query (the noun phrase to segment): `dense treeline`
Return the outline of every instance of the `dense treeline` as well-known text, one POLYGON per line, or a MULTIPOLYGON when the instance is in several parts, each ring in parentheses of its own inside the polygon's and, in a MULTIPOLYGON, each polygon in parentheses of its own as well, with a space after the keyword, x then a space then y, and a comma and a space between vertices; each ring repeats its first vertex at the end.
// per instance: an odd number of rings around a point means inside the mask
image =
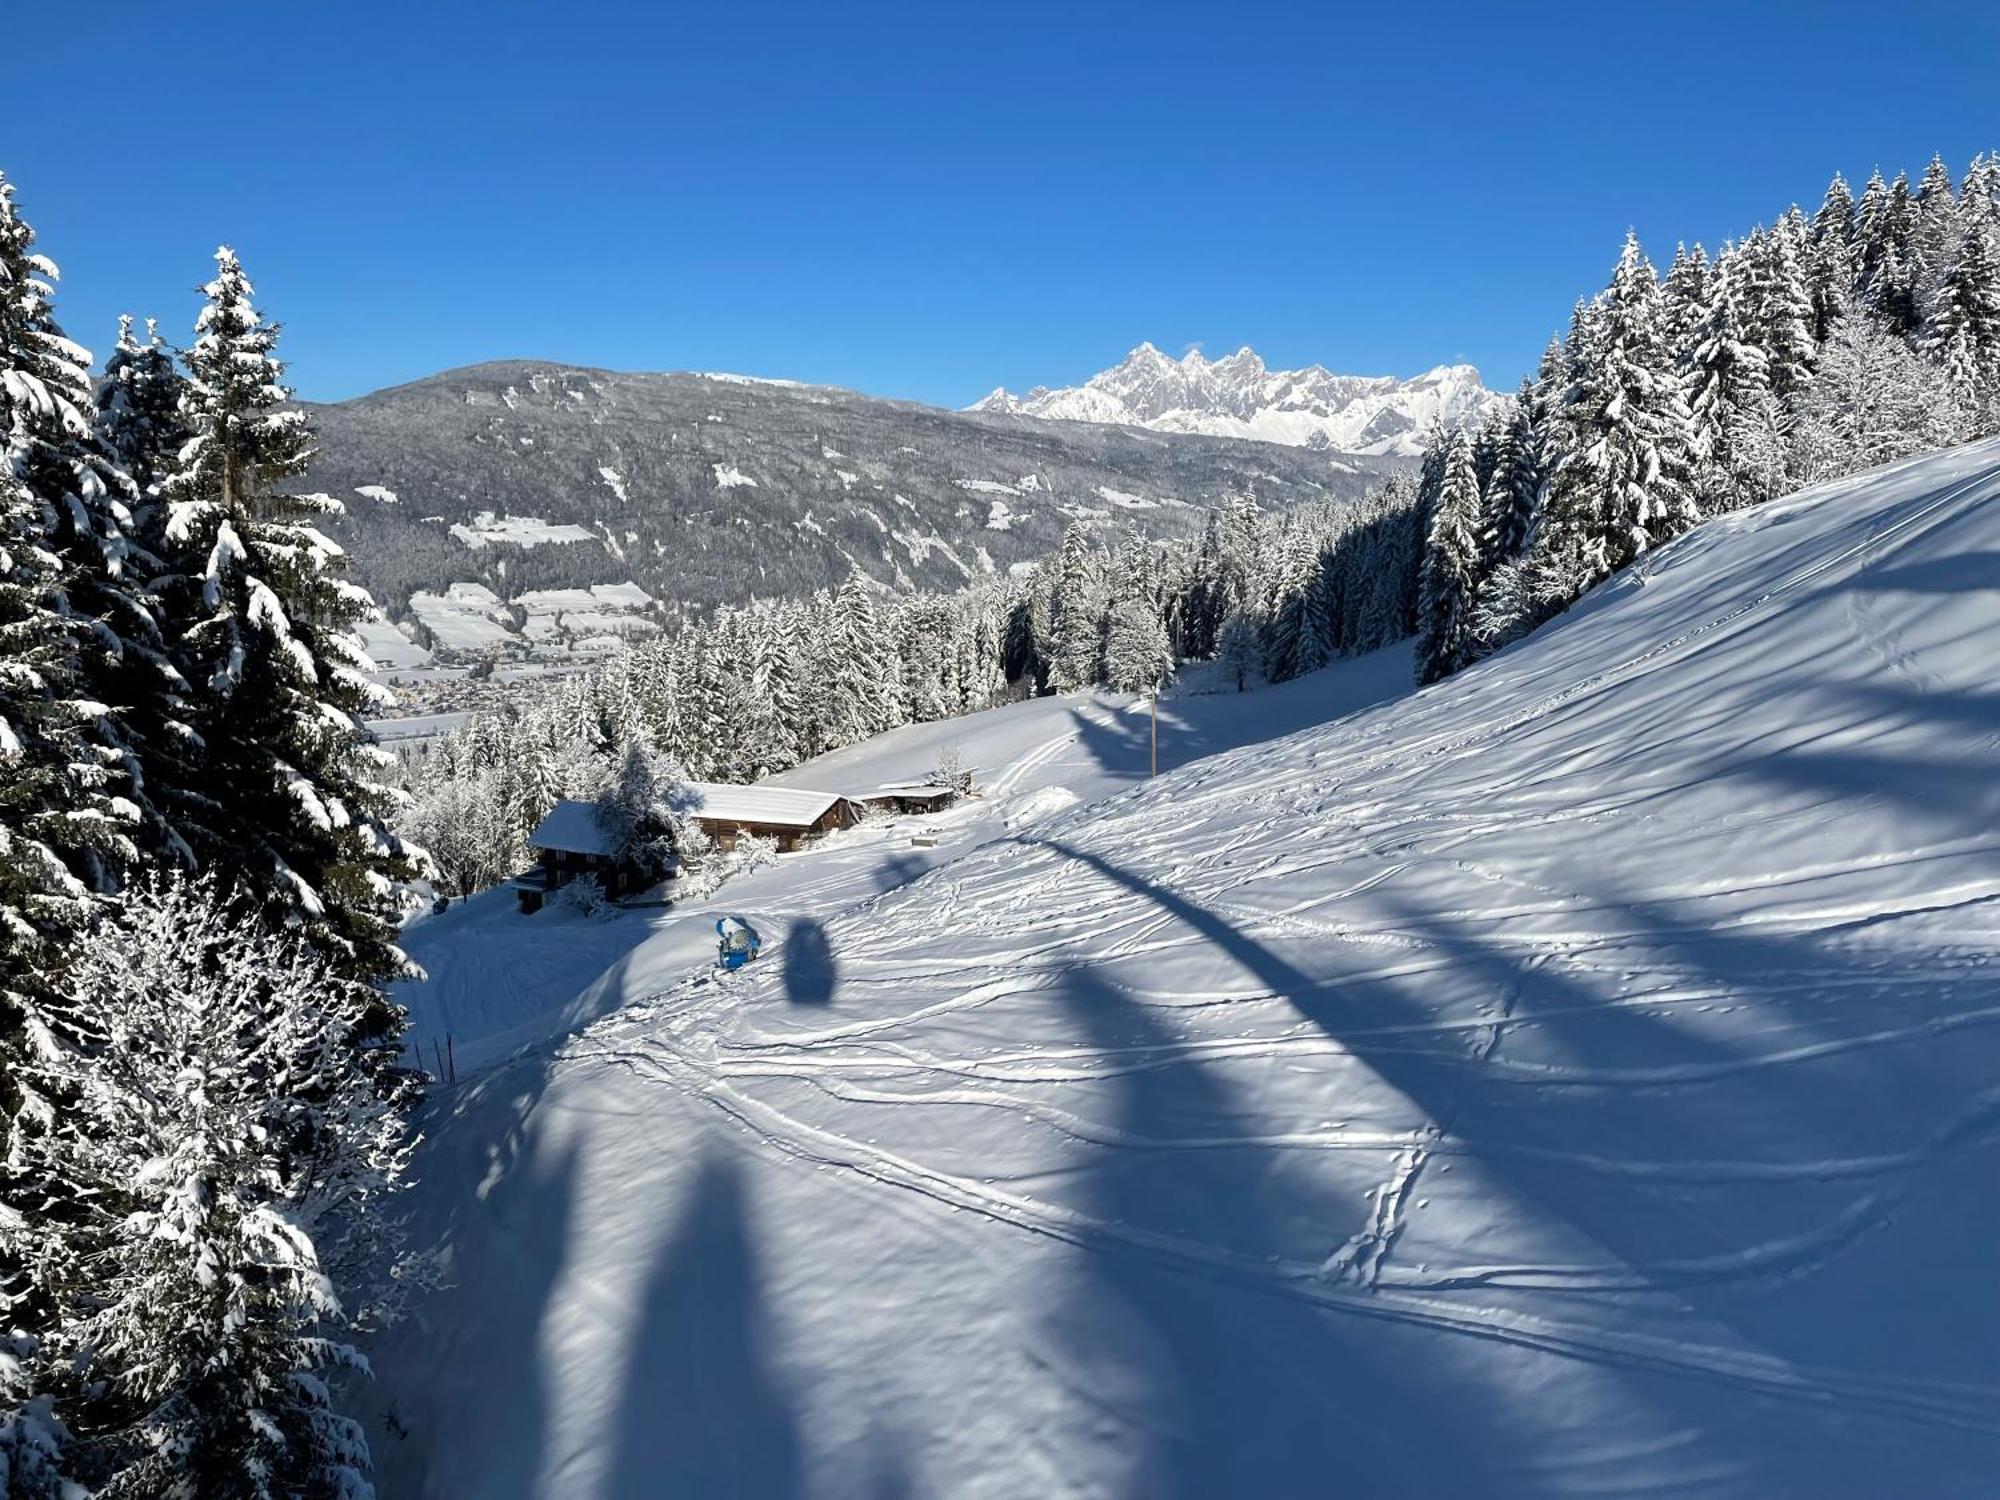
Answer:
POLYGON ((1212 514, 1199 539, 1158 543, 1126 535, 1099 546, 1081 524, 1070 527, 1058 552, 1020 573, 948 594, 889 595, 856 574, 834 592, 725 610, 505 714, 482 714, 438 742, 411 767, 411 836, 433 855, 450 889, 469 892, 498 880, 526 858, 525 838, 559 798, 596 798, 634 749, 666 758, 668 779, 749 781, 892 728, 970 713, 1020 695, 1101 687, 1140 693, 1165 680, 1179 660, 1220 658, 1240 689, 1254 678, 1280 681, 1408 637, 1414 627, 1422 530, 1413 480, 1395 475, 1356 503, 1322 502, 1272 514, 1245 497, 1212 514))
POLYGON ((1604 578, 1702 519, 1912 453, 2000 432, 2000 157, 1982 155, 1956 187, 1943 161, 1934 158, 1918 185, 1873 175, 1857 201, 1838 175, 1810 219, 1798 206, 1710 258, 1699 244, 1678 250, 1663 279, 1629 237, 1607 290, 1581 304, 1513 405, 1477 434, 1437 433, 1424 469, 1423 501, 1428 531, 1422 582, 1418 680, 1433 682, 1523 636, 1604 578))
POLYGON ((391 1309, 404 1266, 381 1207, 403 1172, 409 1079, 396 1065, 399 1018, 378 985, 405 965, 394 943, 400 887, 421 862, 389 826, 397 795, 359 718, 377 699, 350 631, 370 605, 316 524, 332 502, 295 491, 312 443, 240 264, 223 249, 190 345, 181 355, 125 326, 100 382, 54 318, 55 275, 0 177, 0 1077, 0 1490, 8 1496, 365 1496, 368 1460, 358 1429, 334 1410, 330 1374, 356 1361, 345 1331, 391 1309))

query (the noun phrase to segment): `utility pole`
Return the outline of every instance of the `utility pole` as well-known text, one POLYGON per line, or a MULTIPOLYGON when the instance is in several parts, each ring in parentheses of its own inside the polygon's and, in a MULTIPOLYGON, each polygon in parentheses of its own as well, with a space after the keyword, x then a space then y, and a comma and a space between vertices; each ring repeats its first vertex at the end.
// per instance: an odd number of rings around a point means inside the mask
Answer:
POLYGON ((1157 681, 1153 686, 1150 697, 1151 701, 1151 776, 1158 777, 1158 725, 1157 704, 1158 686, 1157 681))

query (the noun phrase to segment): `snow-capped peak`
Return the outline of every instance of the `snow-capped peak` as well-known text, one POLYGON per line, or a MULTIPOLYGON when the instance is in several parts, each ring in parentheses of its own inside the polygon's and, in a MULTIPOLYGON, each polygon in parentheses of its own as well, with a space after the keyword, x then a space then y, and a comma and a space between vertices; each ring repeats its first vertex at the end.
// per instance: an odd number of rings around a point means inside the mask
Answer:
POLYGON ((1409 379, 1337 375, 1318 365, 1274 372, 1248 345, 1212 362, 1196 347, 1177 360, 1144 341, 1119 364, 1074 387, 1035 390, 1019 397, 1000 387, 968 409, 1062 420, 1090 421, 1260 440, 1367 455, 1418 456, 1432 420, 1467 426, 1479 422, 1504 398, 1486 389, 1471 364, 1442 365, 1409 379))

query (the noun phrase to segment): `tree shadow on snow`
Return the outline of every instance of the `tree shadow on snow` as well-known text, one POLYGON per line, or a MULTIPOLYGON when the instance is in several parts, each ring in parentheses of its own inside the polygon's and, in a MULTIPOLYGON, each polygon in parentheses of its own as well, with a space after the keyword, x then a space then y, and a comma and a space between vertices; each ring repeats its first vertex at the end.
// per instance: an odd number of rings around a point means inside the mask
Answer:
POLYGON ((838 982, 838 965, 822 923, 815 919, 801 918, 789 928, 781 949, 782 980, 787 998, 792 1004, 822 1006, 830 1003, 838 982))
MULTIPOLYGON (((1083 849, 1044 843, 1155 904, 1222 950, 1440 1126, 1458 1164, 1525 1209, 1566 1261, 1424 1290, 1596 1323, 1591 1299, 1637 1293, 1692 1340, 1695 1364, 1677 1381, 1633 1369, 1617 1374, 1618 1388, 1697 1442, 1706 1462, 1781 1494, 1806 1471, 1847 1476, 1861 1493, 1895 1493, 1902 1449, 1877 1450, 1868 1400, 1785 1402, 1728 1378, 1727 1356, 1746 1347, 1769 1358, 1776 1383, 1815 1387, 1814 1365, 1854 1369, 1865 1386, 1876 1360, 1916 1377, 1935 1352, 1924 1335, 1897 1348, 1896 1320, 1875 1318, 1866 1351, 1845 1343, 1826 1294, 1773 1300, 1770 1288, 1795 1287, 1871 1228, 1871 1184, 1817 1181, 1812 1164, 1866 1153, 1870 1095, 1900 1064, 1868 1053, 1858 1073, 1772 1065, 1652 1007, 1618 1004, 1611 990, 1482 940, 1453 919, 1372 893, 1392 919, 1447 956, 1453 980, 1486 991, 1493 1020, 1534 1028, 1534 1053, 1557 1073, 1488 1068, 1471 1035, 1431 1029, 1423 978, 1311 977, 1212 911, 1083 849), (1710 1345, 1720 1354, 1712 1379, 1699 1359, 1710 1345)), ((1292 1493, 1326 1432, 1367 1455, 1374 1488, 1421 1494, 1445 1481, 1491 1493, 1533 1493, 1546 1486, 1520 1454, 1523 1436, 1480 1423, 1479 1401, 1463 1392, 1434 1429, 1453 1432, 1449 1453, 1384 1452, 1372 1435, 1395 1428, 1395 1409, 1343 1372, 1365 1366, 1322 1316, 1297 1315, 1290 1364, 1311 1382, 1333 1380, 1337 1409, 1314 1414, 1298 1392, 1273 1388, 1266 1359, 1241 1360, 1227 1332, 1205 1322, 1194 1294, 1162 1295, 1130 1257, 1097 1257, 1109 1271, 1143 1284, 1120 1289, 1158 1333, 1179 1391, 1172 1412, 1157 1412, 1158 1467, 1135 1494, 1292 1493), (1296 1473, 1241 1446, 1285 1410, 1296 1473)), ((1171 1120, 1230 1119, 1228 1097, 1195 1066, 1133 1075, 1121 1129, 1171 1137, 1171 1120)), ((1100 1045, 1143 1045, 1150 1022, 1084 967, 1065 976, 1077 1020, 1100 1045)), ((1810 963, 1810 944, 1747 940, 1684 952, 1729 985, 1810 963)), ((1266 1194, 1283 1164, 1251 1153, 1228 1200, 1195 1208, 1213 1226, 1237 1225, 1277 1211, 1266 1194)), ((1997 1457, 1993 1435, 1923 1427, 1918 1442, 1951 1449, 1970 1474, 1997 1457)), ((1132 1174, 1106 1169, 1102 1180, 1111 1218, 1158 1217, 1158 1197, 1120 1187, 1132 1174)), ((1323 1239, 1330 1249, 1355 1228, 1345 1204, 1325 1207, 1323 1239)), ((1970 1379, 2000 1378, 1992 1352, 1954 1361, 1970 1379)), ((1450 1371, 1403 1369, 1406 1380, 1449 1383, 1450 1371)), ((1940 1073, 1929 1080, 1959 1100, 1970 1085, 1940 1073)), ((1951 1275, 1964 1273, 1964 1254, 1946 1254, 1951 1275)), ((1922 1092, 1924 1080, 1901 1079, 1899 1093, 1922 1092)))
MULTIPOLYGON (((1117 1081, 1112 1126, 1136 1145, 1099 1147, 1085 1163, 1085 1207, 1114 1233, 1084 1240, 1080 1283, 1059 1312, 1058 1331, 1084 1367, 1064 1418, 1080 1426, 1136 1435, 1143 1447, 1125 1455, 1122 1493, 1136 1500, 1205 1500, 1218 1496, 1430 1496, 1457 1493, 1467 1451, 1503 1468, 1522 1435, 1476 1387, 1402 1357, 1393 1330, 1317 1308, 1235 1261, 1204 1265, 1201 1250, 1221 1241, 1243 1248, 1277 1241, 1281 1224, 1312 1222, 1336 1245, 1367 1219, 1365 1203, 1330 1200, 1323 1190, 1288 1170, 1282 1152, 1252 1142, 1260 1125, 1211 1071, 1197 1062, 1127 1070, 1117 1081), (1190 1171, 1186 1154, 1145 1145, 1195 1135, 1251 1140, 1203 1152, 1202 1171, 1190 1171), (1413 1441, 1419 1422, 1452 1435, 1448 1445, 1413 1441), (1146 1236, 1136 1243, 1117 1237, 1120 1230, 1146 1236), (1191 1254, 1174 1255, 1176 1240, 1186 1240, 1191 1254)), ((1176 1038, 1143 1006, 1082 964, 1066 971, 1054 994, 1081 1034, 1106 1054, 1172 1050, 1176 1038)))
POLYGON ((619 1387, 625 1394, 607 1500, 787 1500, 804 1492, 800 1443, 792 1407, 768 1368, 763 1348, 767 1325, 759 1258, 737 1163, 723 1149, 704 1145, 695 1180, 636 1316, 632 1348, 619 1387))

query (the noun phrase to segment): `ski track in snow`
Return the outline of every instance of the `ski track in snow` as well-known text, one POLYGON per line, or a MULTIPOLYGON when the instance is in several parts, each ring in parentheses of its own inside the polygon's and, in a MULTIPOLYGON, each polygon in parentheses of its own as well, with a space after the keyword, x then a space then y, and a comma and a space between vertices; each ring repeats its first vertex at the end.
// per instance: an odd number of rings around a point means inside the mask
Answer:
MULTIPOLYGON (((1584 1445, 1637 1493, 1796 1494, 1965 1493, 2000 1455, 2000 1364, 1965 1345, 1929 1298, 1951 1297, 1999 1141, 2000 851, 1988 787, 2000 715, 1986 712, 1993 625, 1953 597, 1895 588, 1925 558, 2000 546, 2000 444, 1925 459, 1709 524, 1612 583, 1556 626, 1462 678, 1342 723, 1197 762, 1176 776, 991 836, 856 903, 849 874, 798 884, 800 906, 818 901, 839 981, 830 1005, 785 1004, 785 955, 731 980, 664 978, 562 1045, 544 1088, 681 1122, 705 1113, 790 1203, 824 1202, 827 1228, 860 1203, 902 1203, 880 1229, 938 1278, 956 1258, 997 1286, 1049 1254, 1166 1270, 1196 1306, 1237 1295, 1388 1330, 1441 1372, 1493 1368, 1590 1424, 1584 1445), (1863 1313, 1869 1294, 1906 1275, 1913 1331, 1863 1313), (1748 1402, 1749 1439, 1728 1430, 1717 1394, 1748 1402)), ((1088 1362, 1036 1345, 1027 1356, 1041 1383, 1006 1389, 962 1435, 970 1456, 920 1493, 1007 1494, 1010 1465, 1045 1464, 1076 1495, 1147 1490, 1120 1459, 1043 1434, 1037 1391, 1089 1389, 1088 1362)), ((1015 752, 987 789, 995 818, 1126 724, 1088 705, 1067 729, 1015 752)), ((964 1354, 926 1356, 918 1382, 937 1398, 1011 1346, 990 1330, 960 1334, 945 1298, 907 1326, 964 1354)), ((1469 1438, 1454 1478, 1502 1494, 1594 1492, 1597 1478, 1483 1469, 1469 1438)), ((844 1347, 839 1296, 797 1314, 803 1350, 844 1347)))

